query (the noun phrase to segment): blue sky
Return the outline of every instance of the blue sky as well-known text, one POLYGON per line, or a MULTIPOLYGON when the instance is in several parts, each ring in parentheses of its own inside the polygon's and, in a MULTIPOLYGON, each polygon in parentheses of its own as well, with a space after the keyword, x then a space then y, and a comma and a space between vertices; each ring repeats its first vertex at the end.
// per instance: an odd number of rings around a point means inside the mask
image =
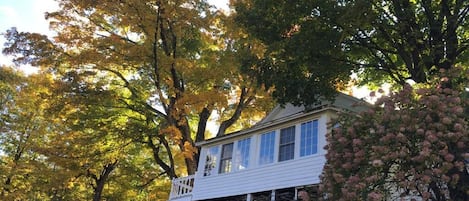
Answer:
POLYGON ((52 0, 0 0, 0 28, 4 33, 4 30, 14 26, 21 30, 38 32, 45 33, 48 31, 48 24, 45 19, 44 14, 47 11, 52 11, 58 8, 57 4, 52 0))
MULTIPOLYGON (((45 19, 45 12, 58 10, 58 4, 53 0, 0 0, 0 33, 4 33, 8 29, 12 27, 17 27, 18 31, 32 32, 36 32, 44 34, 51 34, 48 23, 45 19)), ((228 0, 209 0, 210 3, 218 7, 227 8, 227 4, 228 0)), ((10 59, 0 54, 0 65, 11 65, 10 59)), ((1 35, 0 38, 0 47, 2 47, 5 41, 1 35)))
MULTIPOLYGON (((20 31, 33 32, 37 32, 45 34, 50 34, 48 22, 45 19, 45 12, 50 11, 56 10, 58 8, 57 4, 52 0, 0 0, 0 33, 4 33, 8 29, 12 27, 16 27, 20 31)), ((0 65, 11 65, 10 59, 2 54, 0 56, 0 65)), ((5 41, 3 36, 0 36, 0 47, 4 48, 2 47, 5 41)))

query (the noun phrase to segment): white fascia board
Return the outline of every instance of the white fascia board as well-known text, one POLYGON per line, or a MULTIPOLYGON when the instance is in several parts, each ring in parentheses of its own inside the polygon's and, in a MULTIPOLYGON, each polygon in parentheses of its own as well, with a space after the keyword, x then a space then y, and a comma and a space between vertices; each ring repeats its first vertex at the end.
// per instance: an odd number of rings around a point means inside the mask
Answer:
POLYGON ((323 108, 309 112, 305 113, 298 113, 281 119, 268 122, 246 129, 242 130, 219 137, 217 137, 203 141, 199 142, 196 142, 196 146, 200 146, 199 147, 212 144, 238 137, 244 135, 256 132, 261 130, 270 128, 273 126, 278 125, 299 119, 308 116, 315 114, 321 113, 330 110, 338 112, 343 110, 340 109, 335 107, 328 106, 323 108))

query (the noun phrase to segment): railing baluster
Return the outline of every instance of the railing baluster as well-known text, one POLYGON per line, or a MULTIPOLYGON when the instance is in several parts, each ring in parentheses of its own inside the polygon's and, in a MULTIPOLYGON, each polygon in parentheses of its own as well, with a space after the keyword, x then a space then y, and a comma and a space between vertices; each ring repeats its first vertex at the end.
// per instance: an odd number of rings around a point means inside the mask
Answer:
POLYGON ((194 181, 194 175, 191 175, 186 177, 180 178, 176 178, 172 180, 172 187, 170 195, 170 200, 176 198, 188 195, 190 195, 192 192, 194 181))

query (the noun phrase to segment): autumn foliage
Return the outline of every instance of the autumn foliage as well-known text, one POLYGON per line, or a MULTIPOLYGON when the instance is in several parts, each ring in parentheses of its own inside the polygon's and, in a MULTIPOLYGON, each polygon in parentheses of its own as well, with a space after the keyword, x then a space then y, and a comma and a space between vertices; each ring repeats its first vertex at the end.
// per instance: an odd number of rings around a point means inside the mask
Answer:
POLYGON ((443 76, 433 84, 419 88, 408 85, 404 86, 402 90, 380 98, 376 102, 369 110, 358 115, 350 114, 342 114, 337 120, 340 126, 327 135, 328 144, 327 149, 327 163, 324 169, 321 187, 327 200, 398 200, 402 198, 423 198, 423 200, 469 200, 469 173, 467 161, 469 157, 469 127, 468 116, 469 101, 467 94, 467 71, 452 70, 450 73, 443 72, 443 76))
POLYGON ((240 68, 250 68, 258 58, 247 35, 233 23, 228 16, 217 10, 204 0, 187 1, 150 1, 128 0, 114 1, 58 0, 59 10, 45 14, 54 33, 53 37, 11 29, 2 34, 6 40, 2 53, 11 56, 14 65, 28 64, 39 69, 36 76, 14 76, 17 72, 6 67, 0 67, 0 127, 0 200, 85 200, 168 200, 171 179, 196 174, 199 150, 195 143, 212 136, 225 134, 250 125, 263 116, 265 111, 273 105, 269 93, 256 80, 254 75, 241 72, 240 68), (211 124, 220 125, 218 129, 211 124))

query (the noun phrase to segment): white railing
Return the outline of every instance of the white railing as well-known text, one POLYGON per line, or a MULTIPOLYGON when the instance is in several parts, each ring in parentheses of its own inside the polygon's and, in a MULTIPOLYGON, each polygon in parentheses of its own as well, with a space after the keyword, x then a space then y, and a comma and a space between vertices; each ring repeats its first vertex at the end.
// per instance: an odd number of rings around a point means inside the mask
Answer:
POLYGON ((191 195, 194 183, 194 175, 190 175, 190 176, 180 178, 176 178, 172 180, 172 185, 169 200, 185 196, 191 195))

